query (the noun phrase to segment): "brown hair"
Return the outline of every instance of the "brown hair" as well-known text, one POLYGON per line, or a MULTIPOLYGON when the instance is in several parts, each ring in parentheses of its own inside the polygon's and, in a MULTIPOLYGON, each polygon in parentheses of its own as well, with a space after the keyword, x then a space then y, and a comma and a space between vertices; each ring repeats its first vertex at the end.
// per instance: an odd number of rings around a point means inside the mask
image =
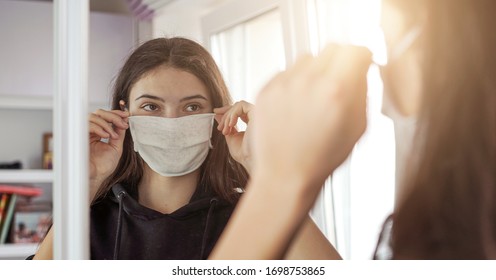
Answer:
MULTIPOLYGON (((213 108, 220 107, 233 103, 220 71, 215 62, 207 50, 197 43, 188 39, 175 37, 173 38, 160 38, 147 41, 135 50, 129 57, 120 71, 115 82, 112 103, 112 109, 120 109, 119 101, 123 100, 129 105, 129 97, 131 88, 138 80, 151 71, 163 65, 191 73, 203 82, 208 90, 213 108)), ((244 189, 249 176, 243 166, 234 160, 230 155, 225 138, 214 126, 211 140, 213 147, 201 167, 199 187, 205 188, 200 191, 211 191, 220 198, 233 203, 239 198, 239 189, 244 189)), ((133 141, 128 129, 124 142, 123 153, 116 169, 101 185, 94 201, 104 196, 114 184, 121 183, 133 196, 138 197, 137 187, 143 175, 143 160, 133 149, 133 141)))
POLYGON ((496 58, 493 53, 496 48, 495 16, 496 2, 492 0, 443 0, 412 1, 407 0, 388 0, 408 14, 410 10, 405 5, 417 4, 426 15, 420 46, 422 55, 423 87, 422 103, 416 141, 413 151, 415 158, 405 183, 405 188, 409 193, 395 211, 392 232, 392 249, 394 258, 403 259, 496 259, 496 58))

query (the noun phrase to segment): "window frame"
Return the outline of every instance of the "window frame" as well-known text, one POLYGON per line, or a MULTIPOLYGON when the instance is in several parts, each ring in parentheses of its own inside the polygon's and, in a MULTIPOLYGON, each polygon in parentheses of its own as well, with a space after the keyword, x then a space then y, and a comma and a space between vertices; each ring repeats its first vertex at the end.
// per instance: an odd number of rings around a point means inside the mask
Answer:
MULTIPOLYGON (((204 46, 212 53, 212 44, 211 37, 218 33, 250 20, 278 8, 281 18, 281 22, 286 65, 288 67, 295 63, 299 56, 306 53, 311 53, 310 37, 309 30, 309 22, 307 10, 307 1, 295 0, 232 0, 227 3, 202 17, 201 21, 202 25, 202 33, 204 46)), ((317 225, 332 244, 337 245, 336 234, 334 205, 331 185, 333 180, 328 179, 323 187, 320 195, 310 213, 317 225)))

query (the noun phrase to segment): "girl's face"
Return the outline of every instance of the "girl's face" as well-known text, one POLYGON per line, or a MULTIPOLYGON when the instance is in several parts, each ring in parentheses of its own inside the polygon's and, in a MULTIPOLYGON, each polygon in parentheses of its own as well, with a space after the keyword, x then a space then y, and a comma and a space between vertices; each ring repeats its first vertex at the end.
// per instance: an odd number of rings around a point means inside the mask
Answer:
POLYGON ((195 114, 210 113, 214 110, 206 87, 197 77, 190 73, 185 71, 165 66, 161 66, 151 71, 135 83, 130 92, 129 101, 129 109, 131 116, 153 116, 169 118, 176 118, 195 114))
POLYGON ((419 26, 412 26, 406 22, 404 13, 388 1, 383 1, 381 17, 381 23, 388 49, 388 54, 396 54, 396 56, 388 57, 388 65, 383 68, 381 73, 384 83, 384 93, 397 112, 403 116, 414 116, 418 113, 421 99, 422 89, 422 80, 419 51, 413 46, 418 39, 415 35, 413 39, 409 38, 412 34, 415 28, 418 28, 423 24, 415 23, 419 26))

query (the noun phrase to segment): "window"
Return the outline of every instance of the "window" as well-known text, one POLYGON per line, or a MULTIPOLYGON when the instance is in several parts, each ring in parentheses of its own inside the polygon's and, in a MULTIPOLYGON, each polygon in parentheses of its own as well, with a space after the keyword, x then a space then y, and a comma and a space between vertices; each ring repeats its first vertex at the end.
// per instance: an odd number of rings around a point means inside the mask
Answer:
MULTIPOLYGON (((368 76, 368 126, 366 132, 357 144, 349 159, 334 173, 331 180, 333 193, 336 224, 337 243, 338 249, 344 258, 351 259, 371 259, 383 221, 393 211, 394 199, 394 164, 395 150, 393 124, 388 118, 381 114, 382 100, 382 83, 377 67, 371 67, 368 76)), ((381 41, 377 39, 379 34, 380 0, 307 0, 308 21, 311 51, 315 54, 329 42, 346 43, 365 45, 373 50, 381 48, 381 41)))
POLYGON ((254 103, 256 95, 267 82, 277 73, 285 69, 285 57, 280 16, 279 10, 275 9, 212 35, 211 40, 212 53, 220 67, 232 95, 235 101, 244 100, 254 103))
MULTIPOLYGON (((280 1, 276 0, 254 0, 250 1, 234 0, 203 18, 204 40, 211 47, 211 51, 223 74, 232 95, 235 101, 244 100, 254 103, 258 92, 275 74, 285 69, 287 64, 291 63, 296 55, 306 50, 306 35, 304 15, 298 12, 304 10, 304 2, 289 0, 280 1)), ((331 242, 335 244, 333 209, 329 182, 323 190, 310 214, 318 226, 331 242)), ((240 127, 241 131, 245 129, 244 125, 240 127)))
MULTIPOLYGON (((299 54, 311 52, 315 54, 329 42, 352 43, 377 48, 381 47, 375 39, 379 31, 380 0, 254 0, 250 1, 232 0, 226 5, 206 16, 202 20, 204 40, 218 63, 235 100, 244 99, 254 103, 256 95, 264 84, 279 71, 284 69, 293 62, 299 54)), ((318 199, 311 212, 312 217, 322 231, 345 259, 370 259, 374 250, 382 222, 393 209, 394 195, 394 139, 392 122, 381 114, 382 96, 382 84, 378 70, 372 66, 369 75, 368 112, 368 128, 347 161, 327 180, 318 199)))

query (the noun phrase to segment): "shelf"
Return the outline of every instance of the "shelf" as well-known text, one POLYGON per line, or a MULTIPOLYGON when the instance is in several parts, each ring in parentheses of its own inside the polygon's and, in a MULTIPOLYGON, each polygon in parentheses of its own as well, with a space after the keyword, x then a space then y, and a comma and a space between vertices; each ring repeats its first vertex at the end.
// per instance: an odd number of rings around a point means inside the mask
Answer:
POLYGON ((53 170, 33 169, 22 169, 20 170, 0 170, 0 182, 3 183, 49 183, 53 182, 53 170))
POLYGON ((8 96, 0 95, 0 109, 39 109, 48 110, 52 108, 52 97, 34 96, 8 96))
MULTIPOLYGON (((0 93, 0 109, 18 109, 41 110, 51 110, 53 107, 53 100, 51 96, 23 96, 1 95, 0 93)), ((104 102, 89 102, 88 106, 90 111, 94 111, 100 108, 104 109, 108 109, 109 105, 104 102)))
POLYGON ((33 255, 36 251, 38 247, 38 243, 32 243, 28 244, 4 244, 0 245, 0 259, 24 259, 31 255, 33 255))

